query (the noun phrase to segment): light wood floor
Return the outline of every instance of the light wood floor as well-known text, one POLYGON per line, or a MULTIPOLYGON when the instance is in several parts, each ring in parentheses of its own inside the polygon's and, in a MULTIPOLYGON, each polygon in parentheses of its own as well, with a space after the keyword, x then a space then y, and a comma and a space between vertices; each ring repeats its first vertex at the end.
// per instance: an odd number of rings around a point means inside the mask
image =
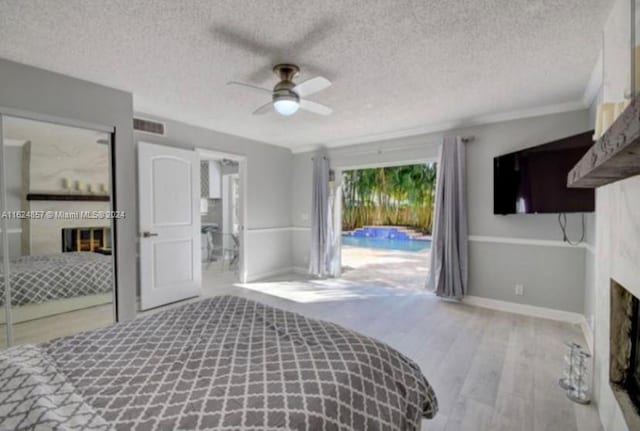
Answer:
POLYGON ((444 431, 593 431, 602 429, 595 407, 578 405, 568 400, 557 384, 561 371, 565 351, 564 340, 572 340, 585 345, 579 328, 563 323, 500 312, 440 300, 429 293, 341 280, 313 281, 288 276, 268 282, 253 283, 243 287, 233 286, 209 290, 210 294, 232 294, 246 297, 313 317, 331 321, 384 341, 416 361, 434 388, 440 404, 440 412, 434 420, 424 422, 423 430, 444 431))
MULTIPOLYGON (((425 421, 422 429, 432 431, 591 431, 602 430, 594 407, 577 405, 568 400, 557 384, 563 362, 564 340, 584 341, 578 328, 563 323, 511 314, 442 301, 425 292, 347 280, 312 281, 292 275, 236 287, 230 274, 211 274, 204 277, 205 296, 231 294, 245 297, 309 316, 334 322, 386 342, 416 361, 436 391, 441 410, 434 420, 425 421)), ((97 308, 51 317, 45 322, 35 322, 23 328, 19 342, 38 342, 74 327, 74 333, 96 323, 107 310, 97 308)))

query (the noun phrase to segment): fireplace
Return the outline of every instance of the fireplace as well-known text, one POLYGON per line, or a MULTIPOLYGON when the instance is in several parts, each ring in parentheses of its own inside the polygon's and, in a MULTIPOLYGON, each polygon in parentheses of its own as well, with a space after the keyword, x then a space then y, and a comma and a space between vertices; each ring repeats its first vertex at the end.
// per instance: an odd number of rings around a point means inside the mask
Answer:
POLYGON ((630 367, 626 378, 625 385, 628 393, 638 412, 640 413, 640 319, 639 306, 640 302, 637 297, 632 297, 632 320, 630 336, 631 343, 630 360, 630 367))
POLYGON ((611 280, 610 340, 610 382, 615 396, 619 403, 624 416, 630 429, 640 429, 640 300, 616 281, 611 280))
POLYGON ((104 254, 111 254, 110 239, 110 228, 106 227, 75 227, 71 228, 62 228, 62 252, 92 251, 104 254))

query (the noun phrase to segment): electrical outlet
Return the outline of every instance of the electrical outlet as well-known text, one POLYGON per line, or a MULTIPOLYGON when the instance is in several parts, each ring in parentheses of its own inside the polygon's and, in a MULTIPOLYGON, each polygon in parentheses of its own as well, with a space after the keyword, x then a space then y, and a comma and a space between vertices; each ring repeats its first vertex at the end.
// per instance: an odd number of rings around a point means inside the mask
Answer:
POLYGON ((515 295, 519 296, 523 296, 524 294, 524 286, 521 284, 516 284, 515 287, 515 295))

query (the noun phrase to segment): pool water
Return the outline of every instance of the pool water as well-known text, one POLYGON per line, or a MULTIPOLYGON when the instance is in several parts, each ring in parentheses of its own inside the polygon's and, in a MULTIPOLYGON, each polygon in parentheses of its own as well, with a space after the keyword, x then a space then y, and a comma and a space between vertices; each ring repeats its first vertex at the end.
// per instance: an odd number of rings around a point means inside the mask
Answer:
POLYGON ((342 245, 358 247, 407 251, 416 252, 431 248, 431 240, 400 239, 394 239, 382 237, 367 237, 355 236, 347 234, 342 234, 342 245))

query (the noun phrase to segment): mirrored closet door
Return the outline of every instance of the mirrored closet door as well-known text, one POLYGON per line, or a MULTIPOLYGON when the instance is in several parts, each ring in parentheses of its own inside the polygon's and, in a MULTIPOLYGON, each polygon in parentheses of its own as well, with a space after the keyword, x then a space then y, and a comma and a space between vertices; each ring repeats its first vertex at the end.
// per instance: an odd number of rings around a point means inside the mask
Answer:
POLYGON ((3 146, 0 155, 0 169, 2 173, 2 204, 1 231, 0 302, 1 346, 40 343, 51 339, 105 326, 114 322, 114 260, 112 244, 111 148, 112 138, 110 133, 2 115, 3 146))

